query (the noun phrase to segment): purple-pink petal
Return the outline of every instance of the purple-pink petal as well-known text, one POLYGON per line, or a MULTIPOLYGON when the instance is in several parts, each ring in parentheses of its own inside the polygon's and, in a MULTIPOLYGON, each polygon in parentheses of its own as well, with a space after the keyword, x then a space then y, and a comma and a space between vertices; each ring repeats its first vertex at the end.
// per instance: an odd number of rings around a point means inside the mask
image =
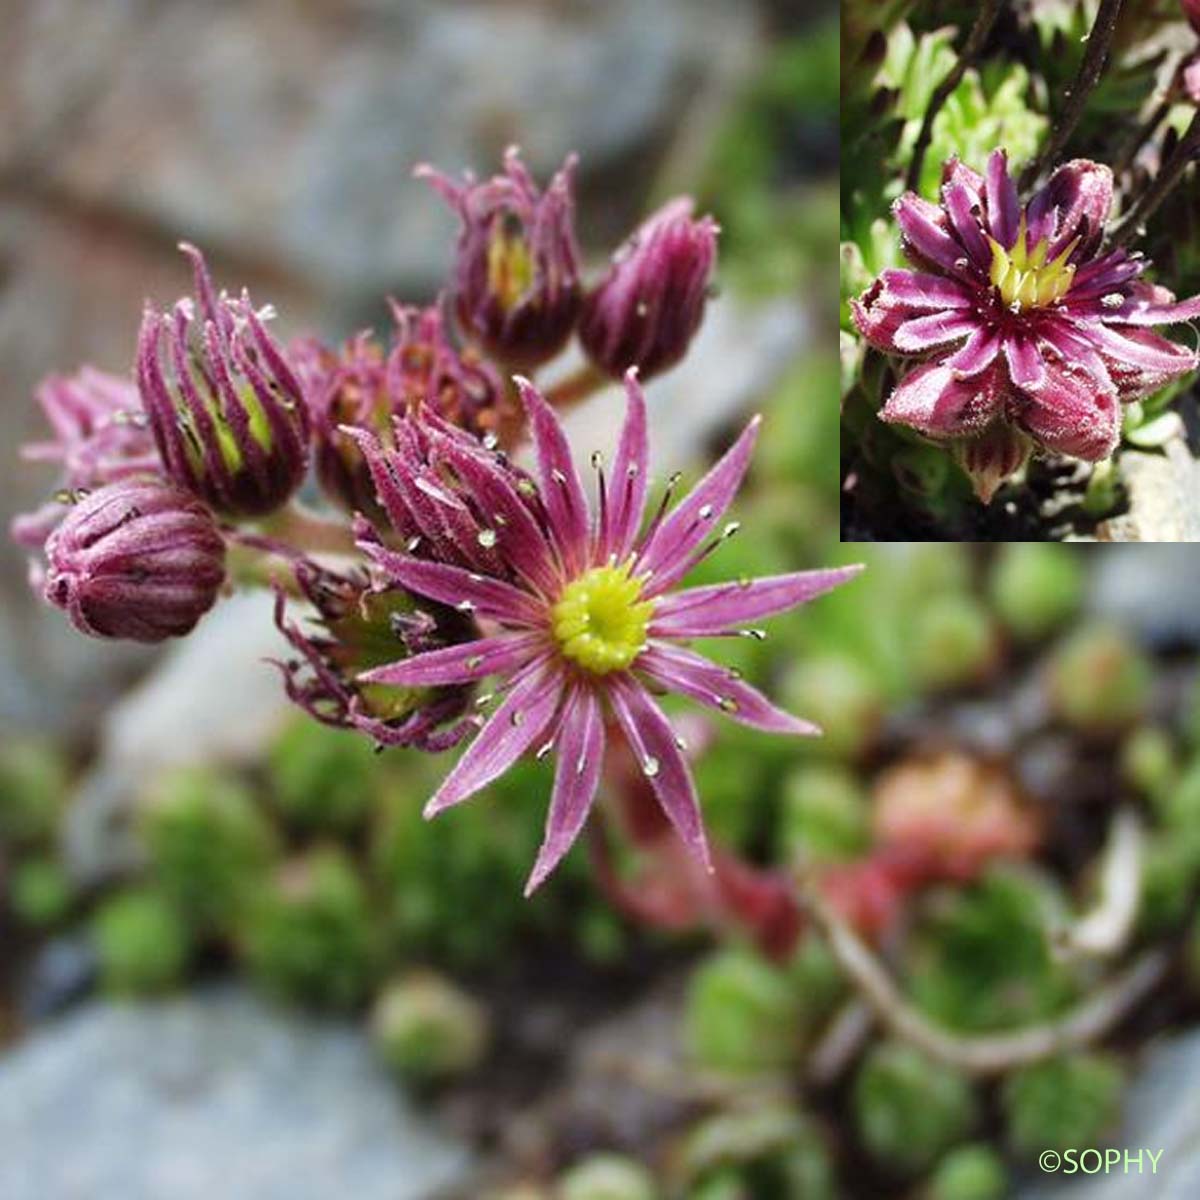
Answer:
POLYGON ((910 192, 903 195, 892 205, 896 219, 905 237, 907 246, 918 258, 953 272, 957 261, 963 254, 962 248, 945 229, 945 217, 938 207, 910 192))
POLYGON ((721 712, 733 720, 767 732, 813 737, 820 733, 819 727, 773 706, 758 690, 742 681, 729 669, 681 647, 658 643, 652 645, 636 660, 635 669, 666 689, 686 696, 705 706, 721 712))
POLYGON ((1046 375, 1046 367, 1035 337, 1022 330, 1016 330, 1003 339, 1003 347, 1011 381, 1018 389, 1036 391, 1044 383, 1046 375))
POLYGON ((643 519, 648 482, 649 457, 646 406, 644 396, 635 368, 630 368, 625 377, 627 404, 625 418, 614 460, 611 478, 608 482, 606 528, 599 531, 599 557, 603 559, 614 553, 620 562, 629 555, 643 519))
POLYGON ((641 549, 637 570, 652 575, 645 589, 648 596, 659 595, 685 574, 692 564, 693 551, 708 537, 732 502, 748 468, 762 419, 756 415, 748 424, 735 443, 675 509, 655 529, 641 549))
POLYGON ((503 581, 446 564, 422 560, 361 539, 359 548, 378 565, 390 580, 422 596, 454 607, 515 625, 539 627, 545 624, 545 609, 528 594, 503 581))
POLYGON ((974 303, 971 294, 964 286, 955 280, 929 273, 912 271, 900 268, 886 268, 879 277, 883 284, 883 298, 917 310, 935 310, 969 308, 974 303))
POLYGON ((996 150, 990 156, 987 164, 985 189, 988 221, 992 237, 1006 250, 1011 249, 1016 241, 1019 223, 1019 205, 1016 187, 1008 171, 1007 156, 1004 150, 996 150))
POLYGON ((425 807, 424 815, 428 818, 463 801, 507 771, 526 750, 543 737, 559 706, 563 687, 561 673, 546 659, 542 659, 517 679, 504 699, 467 748, 425 807))
POLYGON ((1079 373, 1067 372, 1058 362, 1048 362, 1045 382, 1038 393, 1019 396, 1013 400, 1012 417, 1044 447, 1056 452, 1090 461, 1097 461, 1109 457, 1119 440, 1120 406, 1115 396, 1098 392, 1087 377, 1079 373))
POLYGON ((1000 349, 1001 336, 995 328, 988 326, 979 326, 956 352, 946 359, 944 365, 957 375, 965 377, 977 375, 992 365, 1000 349))
POLYGON ((659 600, 649 629, 650 635, 660 637, 693 638, 725 634, 742 625, 787 611, 820 596, 856 576, 863 569, 861 564, 838 568, 806 571, 691 588, 668 594, 659 600))
POLYGON ((974 314, 954 311, 932 313, 911 319, 898 327, 895 334, 895 344, 902 352, 917 353, 963 339, 978 329, 978 319, 974 314))
POLYGON ((670 722, 642 685, 627 673, 613 676, 609 689, 609 698, 618 721, 660 805, 687 847, 707 870, 712 870, 711 858, 692 776, 670 722))
POLYGON ((906 425, 935 438, 964 436, 977 432, 987 425, 1000 410, 1003 399, 1000 372, 994 367, 973 378, 960 378, 946 365, 932 361, 915 369, 893 390, 881 412, 882 419, 888 422, 906 425))
POLYGON ((429 651, 365 672, 359 676, 359 682, 414 687, 443 685, 476 681, 493 674, 513 674, 535 656, 545 640, 537 633, 523 634, 505 634, 474 640, 429 651))
POLYGON ((986 270, 991 264, 991 252, 974 210, 978 208, 978 200, 962 182, 950 182, 943 186, 943 201, 954 232, 970 259, 979 267, 986 270))
POLYGON ((533 893, 556 867, 575 841, 586 819, 598 787, 603 760, 605 739, 599 701, 591 688, 580 685, 565 703, 556 745, 556 770, 543 841, 525 889, 526 897, 533 893))
POLYGON ((585 494, 573 461, 568 441, 556 414, 529 380, 518 377, 517 383, 528 417, 540 475, 542 499, 551 525, 552 535, 567 566, 574 570, 583 562, 588 534, 589 513, 585 494))

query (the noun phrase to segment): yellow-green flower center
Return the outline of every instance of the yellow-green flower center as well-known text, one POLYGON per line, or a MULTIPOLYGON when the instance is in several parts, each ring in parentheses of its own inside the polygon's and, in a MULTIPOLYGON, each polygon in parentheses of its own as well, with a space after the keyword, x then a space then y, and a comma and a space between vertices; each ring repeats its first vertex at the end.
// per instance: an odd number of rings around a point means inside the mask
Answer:
POLYGON ((491 234, 487 249, 487 273, 489 290, 498 300, 503 310, 508 313, 522 300, 534 281, 535 265, 526 240, 520 232, 505 228, 502 223, 497 223, 491 234))
POLYGON ((1016 310, 1048 306, 1063 297, 1070 289, 1075 273, 1075 266, 1066 263, 1078 242, 1078 237, 1050 262, 1046 261, 1049 248, 1049 238, 1042 238, 1033 248, 1029 248, 1025 219, 1022 215, 1016 242, 1010 250, 1006 250, 992 238, 987 238, 993 254, 989 277, 1005 304, 1016 310))
POLYGON ((600 566, 591 569, 567 585, 551 611, 552 629, 562 654, 595 675, 628 668, 644 648, 648 624, 654 609, 654 601, 642 599, 642 582, 632 576, 633 562, 628 560, 617 566, 600 566))

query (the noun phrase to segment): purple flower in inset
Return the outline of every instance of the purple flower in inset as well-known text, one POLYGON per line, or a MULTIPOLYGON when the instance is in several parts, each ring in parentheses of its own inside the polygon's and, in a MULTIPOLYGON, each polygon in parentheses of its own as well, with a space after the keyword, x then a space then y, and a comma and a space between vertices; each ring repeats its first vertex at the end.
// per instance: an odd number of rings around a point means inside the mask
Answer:
POLYGON ((461 223, 452 280, 451 299, 462 334, 511 369, 531 369, 552 358, 565 344, 577 321, 581 303, 577 248, 574 234, 573 155, 541 193, 514 146, 504 156, 505 173, 480 184, 469 175, 461 185, 426 164, 416 168, 418 177, 426 178, 456 211, 461 223))
POLYGON ((288 619, 287 595, 281 587, 276 592, 275 623, 300 657, 279 664, 289 698, 322 724, 360 730, 381 745, 414 746, 436 752, 454 745, 475 726, 463 717, 473 692, 471 685, 429 687, 360 682, 357 677, 369 668, 394 661, 398 653, 418 654, 478 636, 473 620, 447 606, 418 600, 403 590, 378 586, 361 570, 336 571, 300 556, 292 561, 292 574, 299 593, 315 612, 307 627, 288 619))
POLYGON ((182 243, 194 269, 196 301, 181 299, 168 316, 147 306, 140 333, 136 372, 138 386, 167 475, 220 511, 242 517, 268 513, 286 502, 302 482, 307 468, 308 414, 298 379, 262 322, 267 314, 255 311, 246 292, 237 300, 216 292, 200 251, 182 243))
POLYGON ((606 277, 586 296, 579 328, 580 341, 592 361, 616 379, 631 366, 637 366, 642 381, 675 365, 684 355, 703 318, 715 257, 718 228, 712 217, 693 218, 693 200, 683 197, 670 201, 645 221, 616 253, 606 277))
POLYGON ((997 425, 1013 426, 1037 447, 1094 462, 1109 456, 1118 442, 1122 404, 1153 392, 1197 366, 1196 354, 1148 329, 1200 316, 1200 296, 1179 304, 1168 291, 1139 279, 1146 265, 1139 255, 1101 247, 1112 198, 1112 171, 1087 159, 1068 162, 1021 208, 1003 150, 991 154, 985 178, 952 159, 944 171, 940 206, 907 192, 894 206, 905 252, 916 270, 885 270, 852 306, 856 326, 871 344, 890 354, 918 356, 926 361, 903 378, 886 402, 880 416, 936 439, 976 438, 997 425))
POLYGON ((423 309, 392 304, 396 327, 390 350, 366 331, 348 340, 336 351, 313 338, 298 339, 289 349, 304 390, 312 422, 316 474, 328 496, 344 506, 376 519, 382 516, 371 477, 357 442, 344 427, 372 430, 386 443, 390 443, 394 419, 417 406, 426 407, 460 428, 482 435, 498 428, 506 402, 502 380, 493 368, 472 351, 459 352, 448 339, 440 312, 435 306, 423 309))
POLYGON ((46 542, 47 567, 43 581, 44 598, 65 610, 77 629, 91 636, 151 642, 187 635, 214 603, 224 580, 225 543, 209 510, 189 493, 172 484, 151 478, 129 478, 103 486, 74 504, 46 542))
MULTIPOLYGON (((426 806, 428 816, 460 803, 506 771, 525 751, 556 752, 557 764, 544 841, 526 890, 535 889, 573 844, 598 789, 605 742, 605 714, 615 718, 666 813, 689 848, 707 864, 708 850, 695 790, 679 739, 650 691, 676 691, 743 723, 773 732, 808 735, 815 727, 778 709, 731 671, 685 647, 691 639, 762 632, 741 626, 791 608, 847 580, 858 568, 806 572, 678 590, 680 580, 737 528, 721 522, 747 469, 760 424, 756 418, 722 459, 672 511, 669 491, 643 530, 649 468, 645 403, 633 372, 627 377, 628 409, 610 474, 599 469, 597 506, 590 509, 562 427, 552 409, 530 383, 518 380, 533 439, 538 480, 513 475, 505 460, 444 448, 453 460, 458 489, 430 495, 429 521, 440 511, 459 529, 447 538, 460 556, 430 547, 430 558, 391 549, 364 530, 359 544, 389 582, 474 617, 485 634, 476 640, 404 659, 366 673, 362 681, 410 687, 467 685, 493 675, 501 678, 504 697, 426 806), (468 513, 485 537, 469 537, 468 513)), ((400 489, 404 460, 377 447, 373 459, 400 489)))

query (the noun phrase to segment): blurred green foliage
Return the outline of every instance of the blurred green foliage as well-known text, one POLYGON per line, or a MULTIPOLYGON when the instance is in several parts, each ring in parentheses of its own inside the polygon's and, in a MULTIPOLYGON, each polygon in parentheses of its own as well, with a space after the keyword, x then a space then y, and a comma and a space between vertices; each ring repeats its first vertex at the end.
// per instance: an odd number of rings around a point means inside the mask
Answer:
POLYGON ((1098 1053, 1078 1053, 1024 1067, 1007 1078, 1001 1091, 1009 1143, 1019 1156, 1032 1158, 1044 1150, 1103 1146, 1107 1135, 1113 1131, 1119 1111, 1120 1093, 1126 1076, 1114 1057, 1098 1053))
POLYGON ((190 949, 190 940, 185 922, 170 901, 158 891, 150 888, 137 888, 118 893, 102 902, 93 917, 92 926, 102 983, 107 990, 119 994, 139 994, 165 991, 178 984, 187 965, 190 949))

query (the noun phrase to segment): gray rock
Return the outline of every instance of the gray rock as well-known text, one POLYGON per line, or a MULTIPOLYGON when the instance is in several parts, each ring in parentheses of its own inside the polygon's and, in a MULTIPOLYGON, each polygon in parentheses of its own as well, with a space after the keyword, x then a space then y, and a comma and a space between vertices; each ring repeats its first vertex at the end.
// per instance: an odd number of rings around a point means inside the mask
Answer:
POLYGON ((1136 1080, 1123 1097, 1124 1125, 1108 1144, 1136 1156, 1137 1151, 1161 1152, 1153 1169, 1148 1155, 1143 1155, 1141 1171, 1132 1166, 1126 1172, 1123 1160, 1110 1171, 1084 1175, 1081 1171, 1070 1184, 1062 1179, 1040 1181, 1020 1191, 1018 1200, 1192 1200, 1200 1194, 1200 1030, 1165 1040, 1152 1050, 1136 1080))
POLYGON ((0 1194, 9 1200, 205 1200, 220 1196, 248 1200, 424 1200, 443 1193, 465 1176, 470 1153, 424 1121, 375 1063, 364 1036, 351 1026, 310 1021, 271 1010, 236 989, 222 989, 155 1004, 95 1003, 36 1033, 0 1061, 0 1194))
POLYGON ((1162 545, 1127 545, 1091 553, 1094 574, 1089 593, 1089 607, 1099 615, 1110 618, 1134 630, 1151 643, 1179 642, 1200 644, 1200 611, 1194 602, 1200 585, 1200 557, 1162 545))
POLYGON ((257 261, 273 260, 336 289, 375 290, 401 278, 434 280, 446 260, 449 219, 410 171, 423 158, 455 171, 467 165, 490 169, 505 141, 520 141, 538 172, 551 170, 571 148, 586 152, 589 169, 604 170, 663 133, 695 79, 725 53, 740 56, 754 37, 753 7, 726 0, 612 0, 608 3, 452 5, 428 0, 334 6, 171 2, 149 5, 122 0, 56 0, 35 6, 10 29, 7 83, 0 75, 0 105, 8 115, 7 155, 75 200, 93 203, 257 261))

